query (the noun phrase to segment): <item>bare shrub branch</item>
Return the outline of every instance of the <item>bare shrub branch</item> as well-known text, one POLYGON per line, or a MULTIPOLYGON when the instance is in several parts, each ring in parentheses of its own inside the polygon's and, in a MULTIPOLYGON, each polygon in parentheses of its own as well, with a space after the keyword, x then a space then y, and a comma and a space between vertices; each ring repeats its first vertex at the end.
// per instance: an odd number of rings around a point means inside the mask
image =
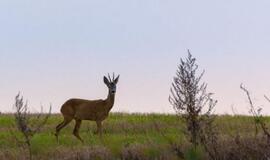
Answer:
MULTIPOLYGON (((241 88, 245 93, 248 99, 249 104, 250 108, 249 111, 252 115, 254 119, 255 129, 255 135, 259 134, 258 133, 258 127, 260 127, 263 131, 264 134, 267 138, 269 143, 270 141, 270 134, 267 127, 263 116, 261 112, 262 110, 262 108, 260 107, 255 107, 250 95, 250 93, 243 85, 242 83, 240 86, 240 90, 241 88)), ((268 102, 270 102, 268 97, 264 96, 268 102)))
POLYGON ((31 140, 34 135, 39 132, 42 127, 47 123, 47 121, 51 114, 51 105, 49 111, 42 120, 42 116, 43 114, 42 112, 40 113, 33 119, 33 115, 30 113, 27 102, 24 103, 23 97, 20 97, 20 92, 15 98, 15 102, 14 106, 16 110, 15 114, 14 115, 16 124, 19 131, 23 134, 24 138, 24 143, 26 144, 29 154, 29 158, 30 160, 32 159, 31 140))
POLYGON ((265 99, 269 102, 270 102, 270 99, 265 95, 264 94, 265 99))

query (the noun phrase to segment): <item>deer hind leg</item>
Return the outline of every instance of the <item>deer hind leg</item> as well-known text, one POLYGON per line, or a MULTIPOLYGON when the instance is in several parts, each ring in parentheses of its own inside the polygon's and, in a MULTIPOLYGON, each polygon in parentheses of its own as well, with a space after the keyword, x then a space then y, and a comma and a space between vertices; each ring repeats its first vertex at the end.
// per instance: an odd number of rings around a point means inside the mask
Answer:
POLYGON ((102 134, 102 121, 96 121, 97 127, 97 132, 95 133, 98 133, 101 138, 102 134))
POLYGON ((81 120, 80 119, 76 119, 76 123, 73 131, 73 135, 76 137, 83 143, 83 141, 79 134, 79 130, 81 125, 81 120))
POLYGON ((64 117, 64 121, 60 123, 60 124, 56 126, 56 132, 55 135, 58 143, 58 136, 61 129, 65 127, 65 126, 71 122, 72 118, 66 117, 64 117))

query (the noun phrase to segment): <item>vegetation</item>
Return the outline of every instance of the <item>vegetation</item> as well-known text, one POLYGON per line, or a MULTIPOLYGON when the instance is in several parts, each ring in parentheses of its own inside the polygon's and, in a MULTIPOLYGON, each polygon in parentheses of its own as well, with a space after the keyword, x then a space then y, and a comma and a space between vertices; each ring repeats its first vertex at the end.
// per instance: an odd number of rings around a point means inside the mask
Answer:
MULTIPOLYGON (((42 127, 46 124, 49 117, 50 117, 51 111, 51 106, 49 112, 49 113, 43 117, 41 114, 42 113, 35 115, 37 116, 31 116, 30 112, 29 111, 27 103, 25 103, 22 97, 21 98, 19 93, 15 98, 15 102, 14 106, 16 109, 16 111, 14 115, 15 119, 16 125, 18 129, 23 135, 23 139, 21 142, 27 144, 22 148, 27 148, 30 160, 32 159, 32 153, 31 140, 34 135, 41 130, 42 127), (30 119, 32 118, 34 118, 34 119, 30 119), (42 120, 40 119, 43 118, 42 120)), ((12 134, 17 141, 20 141, 16 136, 15 134, 12 134)))
POLYGON ((189 133, 187 133, 188 137, 190 134, 190 142, 196 147, 199 143, 199 139, 205 139, 204 133, 204 126, 210 126, 213 121, 212 120, 211 113, 213 109, 217 102, 211 98, 212 93, 207 93, 207 83, 201 83, 201 79, 204 74, 204 72, 198 75, 197 74, 198 65, 196 63, 196 59, 191 55, 188 50, 188 56, 186 60, 181 59, 180 63, 177 70, 176 75, 173 80, 171 91, 171 95, 168 99, 176 111, 181 116, 182 116, 185 121, 187 129, 189 133), (207 111, 203 114, 203 109, 207 111))
MULTIPOLYGON (((72 133, 75 122, 70 123, 61 133, 58 144, 53 133, 56 125, 62 121, 62 116, 57 114, 51 116, 40 132, 32 138, 32 145, 33 159, 38 159, 42 160, 51 159, 111 159, 166 159, 170 160, 177 159, 192 159, 196 158, 203 159, 207 159, 208 155, 200 145, 196 151, 189 149, 191 145, 188 138, 183 134, 185 131, 184 123, 176 115, 154 114, 134 114, 112 113, 104 123, 104 134, 101 140, 98 135, 92 133, 96 130, 96 126, 94 122, 86 121, 82 123, 81 134, 85 140, 84 145, 70 133, 72 133)), ((234 135, 238 135, 240 142, 251 144, 252 147, 259 147, 258 142, 264 141, 255 141, 253 117, 242 116, 238 115, 234 116, 225 115, 216 117, 215 123, 217 128, 221 134, 219 134, 220 154, 226 155, 230 150, 232 155, 237 154, 239 150, 234 151, 229 149, 239 147, 236 143, 234 135)), ((23 137, 22 133, 14 125, 15 122, 12 114, 2 114, 0 117, 0 159, 6 159, 10 160, 15 159, 28 159, 28 157, 20 147, 22 144, 16 140, 10 132, 11 130, 18 138, 23 137)), ((263 117, 267 125, 270 121, 270 117, 263 117)), ((262 136, 263 131, 258 129, 258 134, 262 136)), ((245 148, 241 147, 241 149, 244 155, 245 148)), ((258 135, 257 139, 261 138, 258 135)))

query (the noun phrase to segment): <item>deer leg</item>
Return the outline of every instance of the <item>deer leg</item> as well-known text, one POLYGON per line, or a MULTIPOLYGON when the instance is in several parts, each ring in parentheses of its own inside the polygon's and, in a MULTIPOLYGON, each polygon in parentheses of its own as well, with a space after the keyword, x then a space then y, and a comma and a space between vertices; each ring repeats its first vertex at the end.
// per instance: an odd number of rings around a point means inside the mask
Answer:
POLYGON ((81 120, 80 119, 76 119, 76 123, 73 131, 73 135, 76 137, 83 143, 83 141, 80 136, 79 133, 80 126, 81 124, 81 120))
POLYGON ((102 135, 102 121, 96 121, 97 127, 97 133, 99 133, 100 138, 102 135))
POLYGON ((56 131, 55 135, 56 137, 58 143, 58 137, 60 130, 66 126, 66 125, 70 123, 72 119, 70 118, 64 118, 64 121, 62 122, 58 125, 57 124, 56 131))

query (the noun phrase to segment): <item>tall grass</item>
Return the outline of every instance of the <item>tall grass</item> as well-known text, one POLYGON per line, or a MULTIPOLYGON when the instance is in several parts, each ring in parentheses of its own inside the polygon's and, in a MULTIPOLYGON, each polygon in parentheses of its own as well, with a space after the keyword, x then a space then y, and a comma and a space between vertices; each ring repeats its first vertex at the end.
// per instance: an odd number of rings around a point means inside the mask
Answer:
MULTIPOLYGON (((85 142, 84 145, 71 134, 74 126, 74 121, 61 131, 59 138, 59 144, 57 143, 54 135, 55 127, 58 123, 62 121, 62 116, 57 114, 51 116, 41 132, 35 135, 32 140, 33 159, 45 160, 46 159, 124 159, 162 159, 166 160, 181 159, 189 159, 196 158, 207 159, 207 156, 203 149, 194 151, 190 149, 190 145, 184 133, 186 129, 177 115, 155 114, 136 114, 112 113, 107 120, 104 121, 104 136, 100 139, 98 135, 93 134, 96 128, 95 123, 90 121, 83 121, 80 133, 85 142)), ((222 143, 232 147, 234 142, 232 137, 237 134, 243 138, 242 141, 249 143, 253 142, 254 128, 252 117, 242 116, 234 116, 224 115, 217 117, 215 122, 220 134, 220 139, 222 143), (233 143, 229 144, 232 139, 233 143)), ((14 135, 10 134, 10 129, 19 140, 23 135, 14 127, 14 117, 10 114, 0 115, 0 159, 27 159, 24 155, 23 151, 20 147, 20 143, 14 137, 14 135)), ((266 121, 269 122, 270 118, 266 116, 266 121)), ((225 154, 225 149, 223 149, 225 154)))

